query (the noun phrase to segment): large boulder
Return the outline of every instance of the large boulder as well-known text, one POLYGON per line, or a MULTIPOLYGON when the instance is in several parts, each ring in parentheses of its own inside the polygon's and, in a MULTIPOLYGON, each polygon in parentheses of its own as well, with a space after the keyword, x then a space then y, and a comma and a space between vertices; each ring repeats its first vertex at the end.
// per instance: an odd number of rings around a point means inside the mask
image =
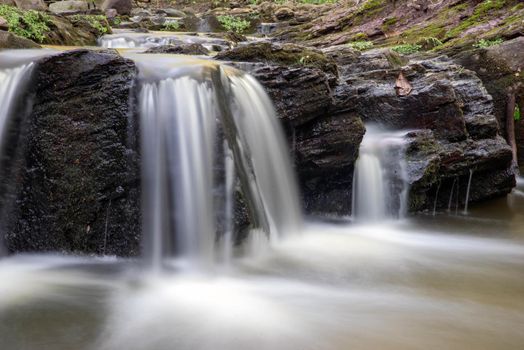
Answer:
POLYGON ((118 13, 120 15, 130 15, 132 11, 133 7, 133 3, 132 0, 105 0, 102 5, 101 10, 105 11, 108 9, 115 9, 118 13))
POLYGON ((86 1, 78 0, 63 0, 65 1, 60 1, 49 4, 49 11, 58 14, 63 14, 72 13, 83 12, 88 10, 88 5, 86 1))
POLYGON ((43 11, 47 10, 47 6, 45 2, 42 0, 14 0, 14 2, 19 9, 26 10, 32 10, 43 11))
POLYGON ((36 48, 40 48, 40 46, 34 42, 28 39, 21 37, 9 32, 4 31, 0 31, 0 49, 21 49, 36 48))
POLYGON ((133 150, 136 142, 133 126, 132 91, 136 76, 136 67, 132 62, 111 51, 76 50, 44 58, 36 66, 34 72, 33 109, 29 116, 17 127, 18 133, 12 137, 9 166, 2 169, 1 179, 9 179, 7 196, 2 202, 2 223, 6 234, 6 242, 10 251, 57 251, 123 255, 134 255, 138 253, 140 231, 139 174, 136 154, 133 150))

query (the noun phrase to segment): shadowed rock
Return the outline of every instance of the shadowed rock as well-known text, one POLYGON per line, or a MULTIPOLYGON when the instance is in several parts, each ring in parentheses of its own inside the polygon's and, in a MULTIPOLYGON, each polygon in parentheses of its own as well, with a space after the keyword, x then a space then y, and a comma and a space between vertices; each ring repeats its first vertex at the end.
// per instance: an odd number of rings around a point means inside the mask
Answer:
POLYGON ((137 155, 132 151, 135 140, 133 118, 134 113, 131 92, 135 81, 136 69, 133 63, 110 51, 77 50, 45 58, 39 62, 34 71, 34 107, 28 118, 21 123, 15 147, 10 156, 9 176, 1 176, 10 180, 8 204, 3 207, 3 226, 7 233, 6 241, 10 251, 60 251, 105 254, 134 255, 138 253, 140 226, 140 214, 137 155))

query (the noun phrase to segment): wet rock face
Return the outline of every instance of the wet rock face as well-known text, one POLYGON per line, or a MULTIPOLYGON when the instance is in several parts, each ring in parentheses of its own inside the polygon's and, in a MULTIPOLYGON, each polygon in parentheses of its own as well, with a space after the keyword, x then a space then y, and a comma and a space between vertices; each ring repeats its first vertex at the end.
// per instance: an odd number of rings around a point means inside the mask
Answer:
MULTIPOLYGON (((453 182, 462 183, 461 191, 465 191, 471 168, 473 174, 470 200, 477 201, 506 194, 514 185, 514 176, 510 169, 511 149, 499 135, 499 126, 494 114, 493 101, 476 74, 456 64, 448 58, 442 57, 409 60, 389 50, 374 50, 362 53, 343 45, 323 49, 323 54, 337 64, 338 77, 327 71, 313 67, 295 66, 273 60, 268 60, 267 56, 241 55, 237 60, 248 57, 247 62, 234 62, 235 67, 248 71, 260 81, 274 101, 279 116, 284 123, 295 160, 305 207, 309 213, 324 215, 349 215, 351 211, 352 183, 354 164, 358 156, 358 149, 365 131, 362 121, 379 123, 392 129, 413 130, 408 138, 407 167, 411 192, 410 210, 415 211, 431 209, 437 196, 437 207, 444 207, 448 203, 443 199, 453 182), (411 87, 410 93, 400 97, 394 87, 401 72, 411 87), (440 195, 435 196, 439 186, 440 195)), ((454 200, 462 206, 466 196, 461 192, 454 200)), ((225 53, 223 57, 231 57, 233 50, 225 53)))
POLYGON ((11 153, 9 205, 4 207, 3 220, 8 248, 12 251, 57 251, 125 255, 134 255, 138 253, 140 227, 139 176, 137 156, 132 150, 135 143, 132 94, 136 73, 134 64, 111 51, 99 51, 77 50, 49 57, 40 61, 34 71, 34 107, 28 118, 22 122, 16 148, 11 153))
MULTIPOLYGON (((355 113, 332 112, 333 104, 332 86, 337 82, 333 75, 318 68, 299 65, 287 65, 274 60, 268 62, 267 57, 249 56, 249 62, 228 62, 228 64, 249 72, 264 86, 275 105, 277 113, 286 130, 292 156, 294 157, 305 209, 309 213, 321 215, 326 214, 349 214, 351 205, 353 166, 358 153, 358 148, 365 130, 361 120, 355 113)), ((225 57, 231 57, 231 53, 226 53, 225 57)))
MULTIPOLYGON (((453 58, 456 62, 473 71, 481 78, 489 94, 493 97, 494 113, 497 118, 503 136, 507 137, 506 127, 508 95, 513 94, 521 111, 524 110, 524 37, 520 37, 515 39, 507 41, 501 44, 487 48, 466 51, 455 53, 453 58)), ((515 130, 518 150, 517 151, 519 163, 522 172, 524 168, 524 128, 521 121, 515 123, 515 130)))

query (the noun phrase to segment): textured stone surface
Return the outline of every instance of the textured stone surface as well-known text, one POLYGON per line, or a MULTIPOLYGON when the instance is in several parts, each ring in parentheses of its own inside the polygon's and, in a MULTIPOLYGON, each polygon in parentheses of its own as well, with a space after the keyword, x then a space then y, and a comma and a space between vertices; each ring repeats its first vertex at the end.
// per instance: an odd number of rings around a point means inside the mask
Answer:
POLYGON ((1 177, 10 180, 8 202, 3 208, 3 221, 8 249, 12 251, 58 251, 106 254, 133 255, 138 253, 140 226, 140 216, 138 168, 137 156, 132 150, 135 142, 131 93, 137 71, 133 63, 110 51, 99 52, 84 50, 77 50, 45 58, 39 62, 34 72, 34 107, 28 118, 20 125, 16 148, 12 150, 9 173, 1 177))
POLYGON ((40 45, 37 44, 30 40, 5 31, 0 31, 0 49, 21 49, 36 48, 40 48, 40 45))

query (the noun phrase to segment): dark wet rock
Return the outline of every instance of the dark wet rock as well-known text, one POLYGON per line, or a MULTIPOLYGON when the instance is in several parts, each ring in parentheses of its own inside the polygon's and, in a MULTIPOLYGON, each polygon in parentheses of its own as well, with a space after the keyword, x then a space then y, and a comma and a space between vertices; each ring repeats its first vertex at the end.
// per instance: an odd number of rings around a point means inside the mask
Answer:
MULTIPOLYGON (((475 71, 482 80, 489 94, 493 97, 494 113, 496 117, 503 136, 508 137, 506 129, 507 117, 506 119, 508 98, 509 95, 514 95, 521 110, 524 110, 524 37, 520 37, 515 39, 507 41, 501 44, 487 48, 468 50, 456 53, 454 57, 455 61, 469 69, 475 71)), ((515 126, 516 132, 518 161, 522 171, 524 169, 524 135, 521 130, 524 130, 518 121, 515 126)))
POLYGON ((149 49, 144 53, 152 53, 173 54, 197 55, 208 55, 209 51, 202 44, 194 43, 189 44, 171 45, 166 45, 155 47, 149 49))
POLYGON ((306 67, 317 68, 325 72, 336 76, 338 74, 337 67, 334 61, 322 53, 321 51, 293 44, 278 44, 266 42, 254 42, 231 49, 218 54, 216 58, 220 60, 247 62, 264 62, 269 64, 273 64, 297 67, 306 67))
POLYGON ((311 120, 326 114, 332 104, 331 90, 329 84, 329 78, 325 73, 316 68, 300 67, 291 67, 279 65, 269 65, 264 63, 236 62, 229 63, 236 67, 249 72, 263 85, 275 105, 279 117, 289 130, 293 128, 306 123, 311 120))
POLYGON ((57 251, 125 255, 136 255, 139 249, 140 219, 138 161, 135 152, 134 112, 132 108, 132 90, 136 75, 136 69, 132 61, 123 58, 113 51, 100 51, 76 50, 45 58, 38 63, 34 71, 33 110, 17 129, 21 132, 12 140, 9 167, 4 167, 1 179, 10 179, 8 200, 2 202, 3 223, 9 251, 57 251))
POLYGON ((274 14, 275 18, 280 21, 288 20, 294 17, 294 15, 295 15, 293 10, 287 7, 280 7, 274 14))
POLYGON ((512 155, 510 147, 501 136, 477 140, 470 139, 459 142, 438 141, 430 130, 413 132, 408 135, 408 145, 406 153, 407 167, 410 186, 410 210, 413 211, 438 209, 447 208, 452 190, 449 186, 454 186, 453 191, 453 209, 457 204, 463 208, 466 196, 465 192, 471 171, 473 172, 471 190, 475 195, 470 196, 470 201, 478 201, 504 195, 510 192, 515 185, 515 179, 511 165, 512 155))
POLYGON ((293 134, 295 161, 306 211, 312 214, 347 214, 351 212, 352 190, 352 185, 354 165, 358 155, 358 149, 365 131, 364 125, 359 117, 354 114, 342 114, 322 118, 318 118, 296 129, 293 134))
POLYGON ((0 49, 20 49, 37 48, 41 46, 30 40, 16 35, 6 31, 0 31, 0 49))

